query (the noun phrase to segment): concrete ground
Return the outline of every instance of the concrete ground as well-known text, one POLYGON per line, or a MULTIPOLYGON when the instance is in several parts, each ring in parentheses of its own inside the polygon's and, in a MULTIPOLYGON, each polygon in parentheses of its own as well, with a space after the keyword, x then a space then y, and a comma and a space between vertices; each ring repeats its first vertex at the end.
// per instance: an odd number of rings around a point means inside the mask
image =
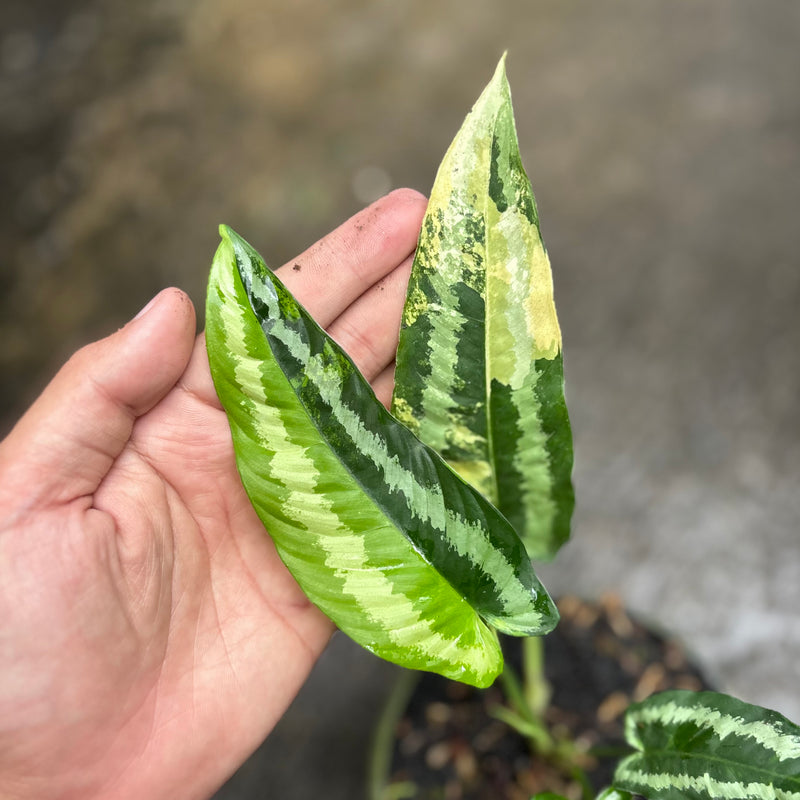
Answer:
MULTIPOLYGON (((800 416, 800 270, 797 259, 800 242, 800 6, 792 0, 706 0, 702 3, 549 0, 333 1, 169 0, 57 2, 6 0, 0 26, 0 360, 0 420, 4 429, 60 361, 79 344, 122 323, 164 284, 182 285, 200 306, 219 221, 233 224, 276 265, 301 250, 378 193, 401 184, 427 191, 446 146, 505 48, 524 160, 533 182, 554 270, 576 451, 577 508, 572 542, 542 574, 554 594, 618 592, 632 609, 681 634, 723 688, 800 720, 800 416)), ((217 796, 218 800, 360 798, 364 756, 376 708, 396 672, 338 636, 277 731, 217 796)))

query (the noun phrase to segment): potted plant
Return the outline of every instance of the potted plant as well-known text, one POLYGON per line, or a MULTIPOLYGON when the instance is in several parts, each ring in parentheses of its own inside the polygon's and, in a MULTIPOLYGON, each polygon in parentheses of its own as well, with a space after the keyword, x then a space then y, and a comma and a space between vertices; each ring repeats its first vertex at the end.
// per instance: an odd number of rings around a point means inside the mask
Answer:
MULTIPOLYGON (((442 161, 423 224, 404 311, 391 413, 384 409, 346 354, 314 322, 246 241, 226 227, 211 270, 207 306, 207 339, 212 376, 229 418, 242 482, 285 562, 310 598, 349 635, 372 652, 411 669, 438 673, 447 679, 486 689, 501 675, 506 699, 493 710, 495 718, 525 735, 538 759, 576 777, 583 797, 595 796, 583 772, 586 749, 548 721, 549 693, 540 640, 557 626, 559 611, 533 571, 531 559, 552 558, 568 536, 573 503, 571 435, 565 402, 560 333, 555 310, 549 261, 540 236, 535 200, 520 159, 503 59, 442 161), (519 638, 517 672, 505 666, 501 635, 519 638)), ((651 798, 703 797, 800 799, 800 729, 777 714, 717 693, 680 689, 643 698, 626 712, 625 735, 631 752, 618 763, 604 797, 624 797, 635 791, 651 798)), ((403 796, 394 786, 383 797, 403 796)))

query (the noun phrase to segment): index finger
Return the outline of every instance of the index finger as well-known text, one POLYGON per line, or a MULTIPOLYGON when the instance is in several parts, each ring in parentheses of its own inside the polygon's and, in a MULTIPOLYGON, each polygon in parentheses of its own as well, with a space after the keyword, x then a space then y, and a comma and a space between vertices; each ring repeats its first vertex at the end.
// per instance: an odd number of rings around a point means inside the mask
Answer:
POLYGON ((281 280, 322 327, 326 327, 365 292, 403 263, 415 249, 427 201, 423 195, 410 189, 399 189, 385 196, 355 215, 300 255, 276 271, 281 280))
MULTIPOLYGON (((398 189, 378 200, 352 217, 296 258, 276 270, 281 280, 322 327, 327 327, 369 290, 407 261, 415 249, 427 201, 424 195, 409 189, 398 189)), ((204 334, 199 334, 192 357, 180 383, 181 388, 215 408, 221 408, 211 378, 205 346, 204 334)), ((346 350, 352 345, 352 338, 338 329, 342 344, 346 350)), ((385 311, 385 300, 376 306, 385 311)), ((396 347, 396 336, 388 338, 396 347)))

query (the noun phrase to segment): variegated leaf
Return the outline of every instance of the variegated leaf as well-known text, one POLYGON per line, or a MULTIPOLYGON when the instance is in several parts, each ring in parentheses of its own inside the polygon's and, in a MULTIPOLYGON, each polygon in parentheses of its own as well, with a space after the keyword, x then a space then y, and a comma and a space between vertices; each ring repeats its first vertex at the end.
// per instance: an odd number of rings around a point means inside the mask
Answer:
POLYGON ((626 739, 638 752, 624 759, 617 768, 614 780, 616 786, 654 800, 717 800, 800 800, 800 727, 776 712, 745 703, 730 696, 713 692, 670 691, 653 696, 645 701, 631 706, 626 717, 626 739))
POLYGON ((207 345, 214 383, 230 422, 238 466, 245 489, 283 559, 310 599, 353 639, 380 656, 408 667, 430 670, 479 686, 489 685, 502 668, 502 658, 494 629, 518 635, 547 632, 554 626, 558 613, 537 579, 514 530, 490 504, 385 410, 350 359, 293 298, 256 252, 230 229, 221 227, 223 240, 212 265, 207 301, 207 345))
POLYGON ((540 235, 535 200, 520 157, 503 57, 493 78, 469 114, 439 168, 423 224, 410 280, 398 352, 393 413, 498 507, 523 538, 532 558, 550 558, 568 537, 574 499, 571 481, 572 438, 564 397, 561 336, 554 303, 550 263, 540 235))

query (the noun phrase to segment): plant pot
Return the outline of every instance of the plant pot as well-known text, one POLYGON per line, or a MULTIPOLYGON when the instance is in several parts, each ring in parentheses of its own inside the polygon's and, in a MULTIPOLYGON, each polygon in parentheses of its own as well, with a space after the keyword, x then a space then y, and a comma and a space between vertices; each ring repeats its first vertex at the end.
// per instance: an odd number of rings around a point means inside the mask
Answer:
MULTIPOLYGON (((701 671, 688 660, 683 645, 628 616, 616 595, 607 595, 595 604, 564 596, 558 604, 562 619, 556 631, 544 638, 545 670, 552 694, 545 718, 553 735, 578 743, 584 777, 579 778, 533 754, 529 740, 493 715, 493 709, 509 705, 500 680, 483 691, 427 673, 403 672, 388 701, 376 730, 369 777, 369 800, 527 800, 538 791, 552 791, 576 798, 582 797, 586 777, 595 792, 610 783, 615 762, 626 749, 623 738, 623 716, 628 704, 658 691, 673 688, 695 689, 710 688, 701 671)), ((502 643, 508 665, 520 675, 522 640, 504 637, 502 643)))

